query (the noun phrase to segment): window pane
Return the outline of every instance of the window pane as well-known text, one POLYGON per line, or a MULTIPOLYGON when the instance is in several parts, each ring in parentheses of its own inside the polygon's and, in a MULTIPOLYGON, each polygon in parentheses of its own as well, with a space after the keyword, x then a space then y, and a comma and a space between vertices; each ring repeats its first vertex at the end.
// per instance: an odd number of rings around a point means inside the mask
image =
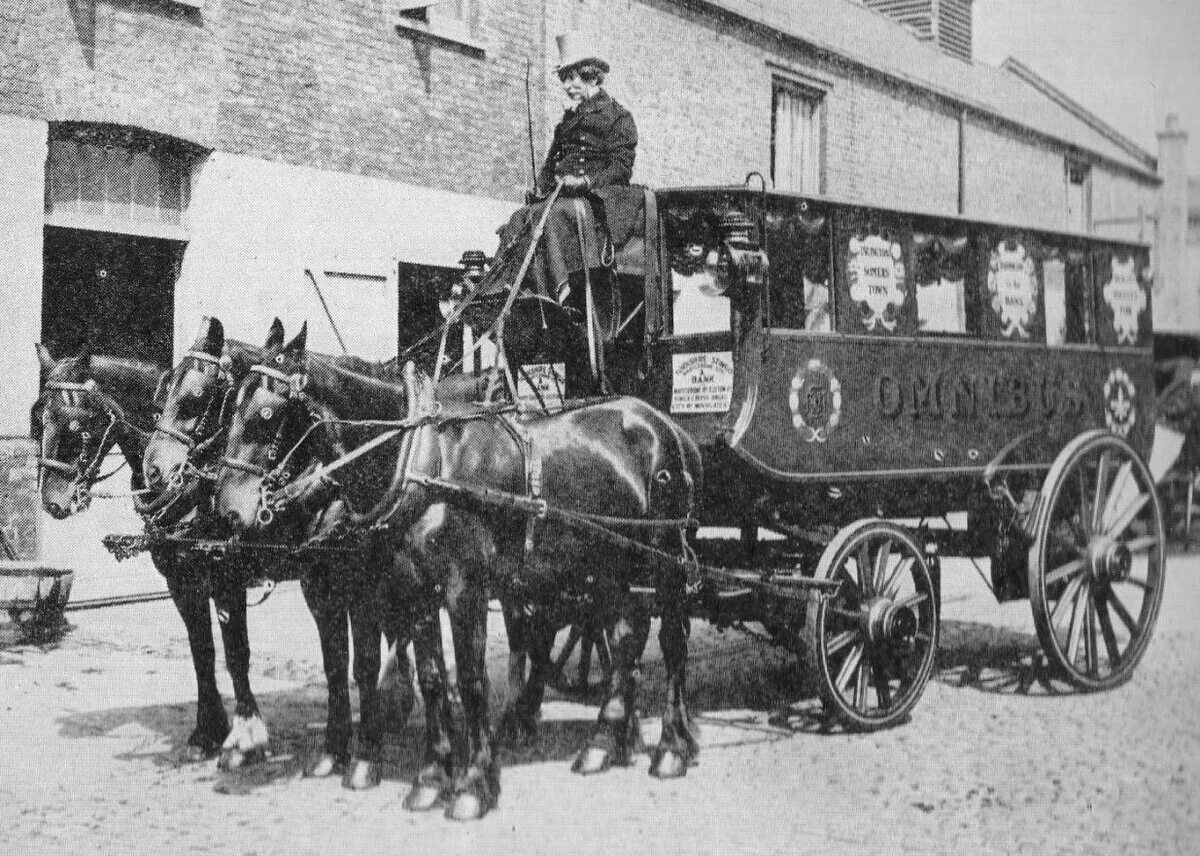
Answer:
POLYGON ((777 189, 813 193, 818 192, 820 172, 819 151, 820 134, 819 119, 819 98, 782 85, 776 85, 774 95, 773 178, 777 189))
POLYGON ((913 274, 917 304, 918 330, 922 332, 963 334, 967 332, 966 285, 970 254, 968 239, 963 235, 943 235, 924 233, 915 233, 912 240, 913 274))
POLYGON ((1049 258, 1044 261, 1042 274, 1045 291, 1046 341, 1048 345, 1061 345, 1067 342, 1067 310, 1066 267, 1064 260, 1054 258, 1049 258))
POLYGON ((830 268, 829 264, 831 219, 827 209, 806 200, 797 204, 790 201, 775 203, 780 206, 767 215, 767 252, 771 261, 770 284, 771 327, 785 329, 799 329, 815 332, 832 332, 832 314, 830 268))

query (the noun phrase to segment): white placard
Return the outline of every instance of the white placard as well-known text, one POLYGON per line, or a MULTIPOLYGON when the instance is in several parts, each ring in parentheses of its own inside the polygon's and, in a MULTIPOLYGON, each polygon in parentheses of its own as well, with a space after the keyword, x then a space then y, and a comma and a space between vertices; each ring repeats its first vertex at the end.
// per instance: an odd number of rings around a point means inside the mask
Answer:
POLYGON ((1112 279, 1103 287, 1103 297, 1110 307, 1113 314, 1113 325, 1118 344, 1136 344, 1138 336, 1138 320, 1141 313, 1146 309, 1147 301, 1145 293, 1138 280, 1134 259, 1123 262, 1113 257, 1112 262, 1112 279))
POLYGON ((523 364, 516 375, 519 409, 539 412, 556 412, 562 409, 563 405, 565 385, 565 363, 557 363, 523 364))
POLYGON ((670 413, 725 413, 731 408, 733 379, 732 351, 672 355, 673 375, 670 413))

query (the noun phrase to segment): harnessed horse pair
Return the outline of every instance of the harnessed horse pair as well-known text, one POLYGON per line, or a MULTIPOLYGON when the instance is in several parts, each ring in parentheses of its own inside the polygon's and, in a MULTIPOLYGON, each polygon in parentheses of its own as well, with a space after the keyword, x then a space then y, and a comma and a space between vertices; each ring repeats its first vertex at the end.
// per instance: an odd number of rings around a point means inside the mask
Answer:
MULTIPOLYGON (((216 513, 231 520, 240 539, 278 539, 291 532, 364 538, 370 551, 392 557, 383 573, 363 567, 352 571, 365 620, 381 622, 414 642, 428 722, 425 761, 405 804, 412 809, 432 808, 448 796, 447 816, 460 819, 480 818, 496 805, 500 780, 488 711, 488 681, 485 663, 487 602, 492 593, 502 598, 509 618, 529 604, 534 668, 508 713, 531 724, 540 701, 553 631, 572 604, 587 603, 609 628, 614 668, 594 734, 574 763, 578 773, 595 773, 629 761, 637 741, 635 662, 641 651, 645 609, 630 593, 630 583, 651 583, 658 591, 669 683, 662 739, 651 772, 666 777, 683 775, 696 747, 684 699, 686 660, 685 567, 678 561, 664 562, 647 573, 639 544, 663 551, 686 525, 702 476, 698 449, 672 421, 636 398, 615 398, 579 403, 556 415, 519 416, 514 409, 435 400, 431 379, 409 367, 404 387, 388 393, 379 382, 308 358, 304 332, 251 371, 242 383, 216 488, 216 513), (455 758, 436 615, 441 607, 451 617, 470 757, 455 758), (362 417, 362 401, 383 401, 390 395, 403 396, 406 418, 362 417), (633 530, 621 550, 593 523, 598 519, 633 530), (371 438, 350 432, 374 428, 371 438)), ((365 695, 358 748, 376 752, 377 715, 365 695)))

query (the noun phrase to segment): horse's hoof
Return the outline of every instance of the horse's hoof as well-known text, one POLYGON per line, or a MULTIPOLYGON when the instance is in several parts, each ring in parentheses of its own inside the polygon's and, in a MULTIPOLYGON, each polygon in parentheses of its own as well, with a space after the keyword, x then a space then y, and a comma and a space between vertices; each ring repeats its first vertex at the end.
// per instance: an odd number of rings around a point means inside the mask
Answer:
POLYGON ((592 775, 608 771, 612 765, 611 753, 605 748, 596 746, 588 746, 583 749, 577 757, 572 767, 572 771, 581 775, 592 775))
POLYGON ((256 749, 245 751, 235 748, 228 748, 222 750, 218 764, 219 769, 226 772, 233 772, 258 763, 265 759, 265 751, 261 749, 256 749))
POLYGON ((324 753, 305 772, 306 777, 319 779, 331 777, 338 774, 343 770, 345 765, 337 759, 337 757, 330 753, 324 753))
POLYGON ((379 786, 381 779, 378 764, 363 759, 355 759, 343 777, 342 786, 351 790, 367 790, 379 786))
POLYGON ((415 784, 403 802, 403 806, 406 810, 414 812, 424 812, 432 810, 443 804, 444 788, 436 786, 423 784, 415 784))
POLYGON ((657 750, 654 754, 650 769, 650 775, 660 779, 673 779, 680 778, 686 775, 688 765, 686 760, 682 754, 673 750, 657 750))
POLYGON ((215 745, 207 746, 187 744, 180 753, 179 759, 182 763, 191 764, 195 764, 204 762, 217 755, 219 751, 219 747, 215 745))
POLYGON ((472 821, 481 819, 486 815, 492 806, 491 801, 472 791, 464 791, 455 795, 453 800, 447 808, 445 814, 446 819, 457 821, 472 821))

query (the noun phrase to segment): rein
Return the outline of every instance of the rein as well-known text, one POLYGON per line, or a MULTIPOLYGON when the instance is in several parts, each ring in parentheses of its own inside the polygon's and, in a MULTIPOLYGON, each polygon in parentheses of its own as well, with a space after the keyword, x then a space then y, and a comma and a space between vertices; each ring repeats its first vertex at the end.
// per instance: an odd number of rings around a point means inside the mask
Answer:
POLYGON ((132 431, 144 441, 151 434, 131 423, 118 403, 109 395, 100 390, 93 378, 85 382, 57 381, 46 381, 44 389, 84 393, 98 398, 105 414, 109 420, 89 461, 88 450, 91 439, 90 432, 81 431, 81 448, 76 463, 72 465, 59 460, 39 455, 39 466, 72 478, 76 491, 89 491, 90 487, 111 477, 121 470, 129 461, 124 460, 115 468, 102 476, 98 475, 104 459, 117 441, 115 437, 109 441, 119 424, 132 431))

